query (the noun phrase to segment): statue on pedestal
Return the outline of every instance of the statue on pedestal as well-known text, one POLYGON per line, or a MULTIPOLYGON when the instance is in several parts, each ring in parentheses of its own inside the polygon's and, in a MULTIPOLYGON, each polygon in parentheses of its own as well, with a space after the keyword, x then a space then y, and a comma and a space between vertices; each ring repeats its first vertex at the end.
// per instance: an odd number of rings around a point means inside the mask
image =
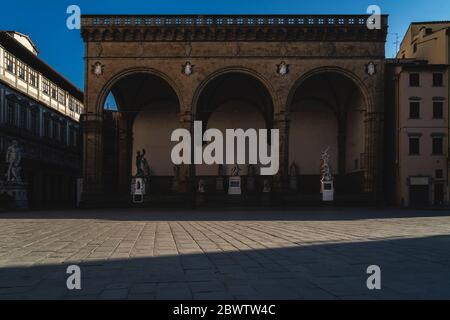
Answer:
POLYGON ((333 177, 331 172, 330 159, 329 151, 329 147, 324 151, 322 152, 321 159, 321 167, 322 181, 324 182, 329 181, 333 181, 333 177))
POLYGON ((232 175, 229 179, 229 185, 228 194, 231 195, 240 195, 242 194, 241 181, 240 173, 241 169, 237 164, 232 170, 232 175))
POLYGON ((15 207, 19 209, 27 209, 28 207, 27 184, 23 182, 21 162, 22 158, 22 152, 16 140, 14 140, 11 145, 7 148, 5 160, 7 165, 7 170, 5 175, 6 181, 1 183, 0 184, 0 194, 6 194, 15 200, 14 201, 15 207))
POLYGON ((22 158, 21 151, 16 140, 14 140, 11 146, 7 148, 6 155, 6 162, 8 166, 7 172, 5 176, 7 183, 11 183, 21 184, 23 181, 21 175, 22 168, 21 167, 21 160, 22 158))
POLYGON ((142 180, 138 179, 142 179, 144 185, 144 189, 142 187, 143 193, 142 197, 146 195, 146 190, 150 190, 150 178, 151 172, 150 167, 146 158, 145 159, 146 152, 145 148, 141 151, 137 151, 136 160, 136 174, 132 181, 133 186, 132 187, 132 191, 134 190, 138 190, 137 187, 137 183, 142 180))
POLYGON ((146 151, 144 148, 141 153, 141 151, 137 151, 136 162, 136 175, 140 177, 145 177, 145 170, 148 169, 148 163, 146 159, 145 160, 146 151))
POLYGON ((330 161, 329 148, 322 152, 321 159, 321 172, 322 176, 321 181, 321 190, 323 201, 330 202, 334 201, 334 181, 331 171, 330 161))

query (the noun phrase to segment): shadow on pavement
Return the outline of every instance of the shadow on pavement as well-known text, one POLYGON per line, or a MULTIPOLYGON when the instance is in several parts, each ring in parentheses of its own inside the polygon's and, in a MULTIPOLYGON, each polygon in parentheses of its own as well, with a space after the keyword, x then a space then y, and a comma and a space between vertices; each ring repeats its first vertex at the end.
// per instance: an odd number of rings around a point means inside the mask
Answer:
POLYGON ((450 236, 437 236, 433 237, 352 243, 327 244, 233 252, 210 253, 159 257, 146 257, 100 261, 83 261, 56 265, 0 268, 0 299, 200 299, 268 299, 272 300, 287 299, 450 299, 450 236), (66 268, 71 264, 80 265, 82 273, 82 291, 69 291, 66 287, 66 268), (369 265, 379 265, 382 271, 382 291, 369 291, 366 285, 367 277, 366 270, 369 265))

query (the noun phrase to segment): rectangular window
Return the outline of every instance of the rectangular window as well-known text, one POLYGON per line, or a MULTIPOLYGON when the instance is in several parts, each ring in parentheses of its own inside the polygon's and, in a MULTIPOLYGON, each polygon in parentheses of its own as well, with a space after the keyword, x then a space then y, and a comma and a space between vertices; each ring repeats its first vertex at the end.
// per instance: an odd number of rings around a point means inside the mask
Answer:
POLYGON ((74 111, 74 99, 71 97, 69 97, 68 106, 70 111, 74 111))
POLYGON ((49 95, 50 93, 50 84, 48 80, 44 78, 42 81, 42 90, 44 94, 49 95))
POLYGON ((432 151, 433 155, 443 155, 443 137, 433 137, 432 151))
POLYGON ((439 169, 440 170, 436 170, 435 173, 435 178, 438 179, 443 179, 443 170, 439 169))
POLYGON ((51 97, 56 100, 57 98, 57 90, 56 88, 52 83, 51 88, 51 97))
POLYGON ((410 107, 409 118, 412 119, 419 119, 420 117, 420 102, 410 102, 410 107))
POLYGON ((10 100, 8 100, 7 103, 7 123, 10 125, 15 126, 16 124, 16 105, 14 101, 10 100))
POLYGON ((26 67, 24 63, 19 60, 17 62, 17 76, 21 79, 25 81, 27 81, 27 76, 26 67))
POLYGON ((420 85, 420 74, 418 73, 410 73, 409 77, 409 81, 410 87, 419 87, 420 85))
POLYGON ((443 74, 441 73, 434 73, 433 76, 433 87, 443 87, 443 74))
POLYGON ((64 92, 59 90, 58 91, 58 102, 61 104, 65 105, 66 103, 66 97, 64 92))
POLYGON ((434 101, 433 104, 433 119, 443 119, 443 102, 439 101, 434 101))
POLYGON ((413 137, 409 137, 409 154, 412 155, 419 155, 420 153, 420 137, 416 136, 411 136, 413 137))
POLYGON ((29 78, 28 80, 30 85, 35 88, 38 88, 38 73, 35 71, 31 69, 29 71, 29 78))
POLYGON ((4 61, 5 67, 7 71, 14 74, 15 73, 15 69, 14 58, 12 55, 7 52, 5 52, 4 55, 4 61))

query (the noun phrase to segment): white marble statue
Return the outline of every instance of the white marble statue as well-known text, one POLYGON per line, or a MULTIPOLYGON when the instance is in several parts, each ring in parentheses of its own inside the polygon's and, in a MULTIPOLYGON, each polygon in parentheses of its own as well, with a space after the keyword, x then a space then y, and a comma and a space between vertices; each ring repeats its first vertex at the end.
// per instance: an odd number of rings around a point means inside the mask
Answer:
POLYGON ((322 182, 332 181, 333 179, 332 173, 331 172, 330 159, 329 150, 330 149, 329 147, 321 153, 321 166, 322 182))
POLYGON ((21 160, 22 158, 21 151, 16 140, 14 140, 11 146, 7 148, 6 155, 6 162, 8 166, 7 172, 5 176, 8 183, 22 183, 21 172, 22 168, 21 167, 21 160))

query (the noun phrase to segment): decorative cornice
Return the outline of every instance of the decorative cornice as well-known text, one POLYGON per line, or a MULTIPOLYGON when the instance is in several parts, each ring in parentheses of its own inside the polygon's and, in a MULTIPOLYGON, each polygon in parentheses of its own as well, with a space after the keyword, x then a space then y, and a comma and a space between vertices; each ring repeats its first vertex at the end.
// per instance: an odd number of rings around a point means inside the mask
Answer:
POLYGON ((82 21, 81 33, 85 42, 92 41, 325 41, 386 41, 388 16, 382 15, 382 28, 378 30, 369 30, 366 25, 369 15, 304 15, 300 16, 286 15, 268 16, 264 15, 236 16, 144 16, 110 15, 82 15, 82 21))

